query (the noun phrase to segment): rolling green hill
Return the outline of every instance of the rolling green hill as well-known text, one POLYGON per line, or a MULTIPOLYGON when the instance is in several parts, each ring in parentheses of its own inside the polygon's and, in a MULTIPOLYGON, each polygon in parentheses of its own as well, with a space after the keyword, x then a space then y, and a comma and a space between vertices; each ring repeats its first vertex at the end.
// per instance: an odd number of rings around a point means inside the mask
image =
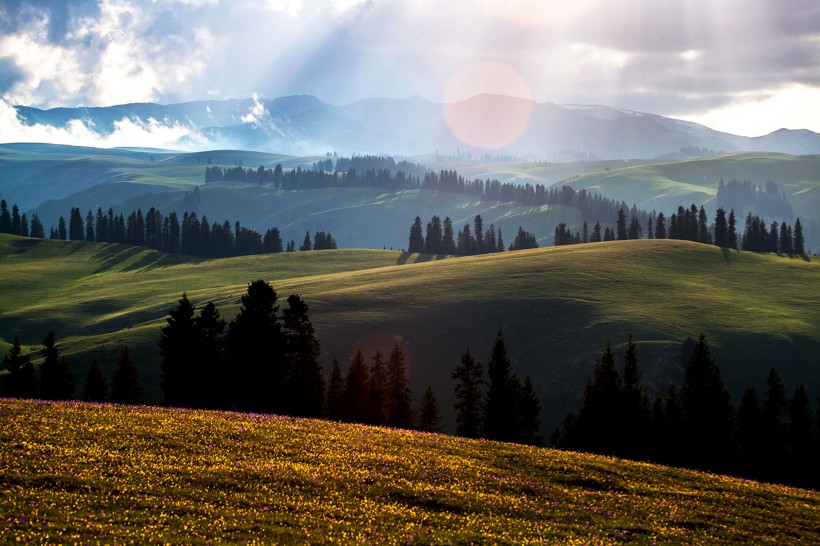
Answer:
POLYGON ((631 541, 649 544, 816 544, 820 539, 820 493, 592 455, 397 430, 273 416, 123 406, 0 400, 0 542, 44 543, 136 543, 469 544, 618 544, 631 541))
POLYGON ((650 392, 664 392, 669 381, 680 381, 679 345, 687 337, 706 332, 736 403, 743 388, 763 382, 770 367, 776 367, 790 390, 801 381, 812 394, 820 392, 820 264, 816 262, 726 250, 684 241, 630 241, 562 247, 433 261, 428 257, 388 251, 346 250, 207 260, 165 255, 129 246, 30 240, 0 234, 0 336, 7 341, 18 334, 24 344, 37 345, 50 327, 56 329, 78 377, 83 375, 91 357, 97 357, 108 374, 123 343, 134 349, 150 400, 160 400, 157 341, 164 318, 184 290, 197 306, 213 299, 225 318, 233 317, 248 282, 258 278, 268 279, 282 297, 298 292, 306 298, 322 347, 325 364, 335 357, 345 364, 357 346, 369 354, 402 342, 409 358, 409 374, 417 395, 431 382, 448 416, 452 408, 451 370, 466 347, 484 361, 498 327, 503 327, 516 373, 532 376, 545 410, 545 426, 549 427, 576 405, 595 358, 608 339, 618 346, 633 332, 650 392))

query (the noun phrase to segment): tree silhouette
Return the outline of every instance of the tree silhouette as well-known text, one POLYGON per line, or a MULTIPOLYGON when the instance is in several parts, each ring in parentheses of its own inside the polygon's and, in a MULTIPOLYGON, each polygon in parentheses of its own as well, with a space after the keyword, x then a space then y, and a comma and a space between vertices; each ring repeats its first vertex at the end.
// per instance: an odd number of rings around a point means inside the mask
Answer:
POLYGON ((441 418, 439 404, 432 390, 432 385, 429 384, 422 397, 420 405, 419 414, 418 430, 428 432, 441 432, 441 418))
POLYGON ((605 348, 599 357, 596 366, 584 392, 583 403, 578 416, 578 429, 580 448, 597 453, 615 454, 619 452, 622 440, 621 430, 624 425, 621 415, 622 393, 622 379, 615 365, 615 359, 608 341, 605 348))
POLYGON ((765 439, 761 433, 763 421, 756 389, 750 387, 744 392, 736 417, 736 435, 738 443, 738 469, 745 477, 760 478, 764 463, 762 455, 765 449, 765 439))
MULTIPOLYGON (((4 357, 1 365, 8 370, 9 374, 7 382, 7 396, 14 398, 20 398, 27 397, 25 391, 27 390, 23 384, 24 370, 26 364, 30 364, 30 355, 23 355, 19 339, 15 335, 12 347, 4 357)), ((32 396, 36 393, 28 393, 32 396)))
POLYGON ((802 225, 798 217, 795 222, 793 233, 793 249, 794 255, 799 256, 805 256, 805 242, 804 238, 802 225))
POLYGON ((386 415, 385 424, 391 427, 408 429, 413 427, 414 417, 411 403, 412 393, 406 373, 406 362, 405 353, 397 343, 389 354, 385 377, 385 411, 386 415))
POLYGON ((91 362, 85 378, 83 391, 85 400, 91 402, 102 402, 106 401, 108 388, 107 382, 95 358, 91 362))
POLYGON ((424 238, 423 236, 421 219, 417 216, 411 228, 408 243, 408 252, 413 253, 419 253, 424 252, 424 238))
POLYGON ((67 400, 74 397, 75 380, 64 357, 60 353, 53 330, 50 330, 43 342, 42 354, 44 359, 41 368, 40 395, 43 399, 52 400, 67 400))
POLYGON ((628 240, 628 235, 626 223, 626 216, 622 207, 618 212, 616 228, 617 240, 628 240))
POLYGON ((345 380, 344 401, 345 413, 345 421, 362 423, 366 421, 367 415, 366 403, 367 393, 367 387, 369 380, 369 372, 361 350, 357 350, 353 357, 347 374, 345 380))
POLYGON ((224 386, 228 378, 224 365, 225 349, 225 342, 224 333, 226 324, 213 302, 209 302, 200 312, 193 322, 196 346, 192 347, 194 356, 193 360, 194 366, 189 366, 187 371, 192 389, 188 398, 194 408, 211 408, 224 407, 228 404, 225 399, 226 394, 224 386))
POLYGON ((486 400, 484 407, 484 433, 487 438, 502 441, 515 441, 518 431, 516 409, 517 411, 518 394, 511 370, 511 364, 507 355, 507 350, 502 331, 499 328, 488 362, 488 388, 486 400))
POLYGON ((368 424, 379 425, 385 424, 386 420, 386 403, 385 398, 386 382, 386 378, 384 358, 381 351, 377 351, 372 358, 373 361, 370 367, 367 389, 366 416, 365 420, 368 424))
POLYGON ((451 377, 457 381, 455 388, 455 402, 457 435, 470 438, 478 438, 481 434, 482 397, 480 388, 483 383, 483 370, 480 362, 475 360, 467 349, 461 356, 459 364, 451 373, 451 377))
POLYGON ((541 406, 540 401, 535 393, 534 387, 531 378, 527 375, 521 390, 519 409, 520 415, 520 425, 521 433, 519 441, 526 444, 535 445, 539 445, 543 442, 537 433, 541 423, 541 406))
POLYGON ((441 253, 449 255, 455 254, 456 249, 451 218, 446 217, 443 223, 443 231, 441 253))
POLYGON ((111 401, 115 403, 126 404, 139 404, 142 400, 142 390, 140 384, 136 363, 130 355, 127 347, 124 347, 119 356, 112 376, 111 395, 111 401))
POLYGON ((786 429, 784 421, 787 409, 787 402, 785 390, 783 383, 776 371, 772 368, 769 372, 767 379, 767 387, 763 394, 762 405, 762 419, 760 433, 764 439, 761 454, 764 464, 763 478, 770 480, 781 480, 785 474, 786 454, 786 429))
POLYGON ((327 419, 337 421, 341 421, 344 417, 344 380, 337 360, 333 358, 325 401, 324 414, 327 419))
POLYGON ((288 371, 287 390, 289 397, 288 414, 305 417, 321 417, 324 394, 324 380, 321 366, 319 362, 320 344, 308 315, 308 307, 300 295, 290 295, 287 300, 288 307, 283 310, 283 323, 286 346, 288 371))
POLYGON ((162 327, 158 344, 161 357, 161 385, 164 395, 164 404, 176 407, 194 407, 196 400, 193 384, 196 373, 197 355, 201 340, 198 335, 194 317, 195 309, 185 293, 183 293, 176 307, 170 310, 166 326, 162 327))
POLYGON ((813 441, 812 432, 813 420, 811 415, 809 399, 803 386, 799 384, 795 389, 794 393, 788 404, 788 423, 786 429, 788 443, 791 447, 788 457, 787 466, 790 482, 805 487, 817 487, 817 478, 820 474, 816 464, 817 460, 816 448, 813 441))

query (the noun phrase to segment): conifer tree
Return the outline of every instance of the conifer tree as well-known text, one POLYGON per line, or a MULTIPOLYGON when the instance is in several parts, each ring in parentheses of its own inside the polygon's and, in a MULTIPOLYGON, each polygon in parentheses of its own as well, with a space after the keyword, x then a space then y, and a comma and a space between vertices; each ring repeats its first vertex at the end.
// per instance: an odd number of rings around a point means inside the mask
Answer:
POLYGON ((285 337, 288 368, 288 381, 287 390, 290 397, 289 414, 305 417, 321 417, 324 394, 324 380, 319 358, 321 353, 320 344, 308 315, 308 306, 299 295, 292 295, 287 298, 288 307, 283 310, 283 324, 285 337))
POLYGON ((408 429, 413 427, 414 417, 412 406, 412 394, 406 372, 407 367, 405 353, 397 343, 392 350, 388 360, 385 378, 385 388, 386 398, 385 411, 386 415, 385 424, 391 427, 408 429))
POLYGON ((111 395, 111 401, 115 403, 124 404, 139 404, 142 400, 142 391, 139 379, 136 363, 130 355, 127 346, 124 347, 119 356, 112 376, 111 395))
POLYGON ((8 205, 5 199, 0 200, 0 233, 11 233, 12 229, 12 222, 11 215, 8 208, 8 205))
POLYGON ((65 218, 61 216, 58 220, 57 239, 65 241, 67 238, 67 231, 65 218))
POLYGON ((237 315, 229 325, 227 335, 226 367, 231 379, 231 400, 240 409, 259 412, 281 412, 286 405, 284 356, 285 350, 285 341, 278 315, 277 292, 265 281, 260 279, 249 284, 247 291, 241 298, 242 305, 237 315))
POLYGON ((95 358, 91 362, 85 378, 83 394, 86 401, 93 402, 103 402, 106 400, 108 387, 107 382, 95 358))
POLYGON ((421 219, 417 216, 415 219, 414 223, 411 227, 410 232, 407 251, 410 253, 420 253, 424 252, 424 238, 423 236, 421 219))
POLYGON ((300 251, 311 251, 312 249, 312 245, 310 236, 309 232, 306 232, 306 234, 302 244, 299 248, 300 251))
POLYGON ((760 477, 763 464, 762 455, 765 449, 764 440, 761 431, 763 421, 756 389, 749 387, 744 393, 736 417, 736 427, 738 446, 738 468, 741 474, 747 477, 754 478, 760 477))
POLYGON ((344 380, 337 360, 333 358, 325 401, 324 414, 326 418, 335 421, 341 421, 344 417, 344 380))
POLYGON ((475 246, 475 253, 480 254, 485 253, 484 242, 483 233, 484 235, 483 226, 483 220, 480 215, 475 215, 474 222, 475 246))
POLYGON ((719 369, 712 355, 706 337, 701 333, 685 371, 684 380, 681 392, 681 442, 686 464, 697 468, 714 471, 727 469, 734 455, 733 426, 733 413, 728 392, 724 387, 719 369))
POLYGON ((64 357, 60 353, 53 330, 50 330, 43 342, 42 354, 44 359, 41 367, 40 396, 47 400, 67 400, 74 397, 75 380, 64 357))
POLYGON ((608 341, 604 350, 599 357, 596 366, 584 392, 583 403, 578 416, 579 440, 581 448, 592 452, 606 454, 618 454, 622 441, 623 422, 621 409, 623 386, 622 378, 616 368, 614 355, 608 341))
POLYGON ((532 445, 540 445, 542 442, 538 432, 541 422, 541 404, 535 392, 531 378, 527 376, 521 389, 519 406, 520 416, 520 424, 521 434, 519 440, 522 443, 532 445))
POLYGON ((481 434, 482 397, 481 392, 481 386, 483 382, 483 371, 481 363, 473 358, 468 349, 461 356, 459 365, 451 372, 451 377, 457 381, 455 388, 455 403, 457 432, 459 436, 470 438, 478 438, 481 434))
POLYGON ((640 239, 642 230, 640 223, 634 213, 631 217, 627 237, 628 235, 628 239, 640 239))
POLYGON ((419 410, 419 415, 418 430, 426 432, 441 432, 441 418, 439 404, 432 390, 432 386, 429 384, 422 397, 419 410))
POLYGON ((456 249, 451 218, 446 217, 443 223, 443 230, 441 251, 443 254, 450 255, 455 254, 456 249))
POLYGON ((27 366, 31 367, 29 354, 23 355, 21 346, 18 337, 15 335, 12 347, 4 357, 1 366, 9 371, 6 396, 13 398, 24 398, 33 397, 36 393, 36 378, 33 390, 31 385, 28 385, 25 377, 27 366))
POLYGON ((593 229, 592 235, 590 239, 590 242, 594 243, 598 242, 602 242, 601 228, 600 224, 597 220, 596 223, 593 229))
POLYGON ((642 379, 642 372, 638 362, 636 345, 630 332, 624 358, 623 385, 623 402, 620 410, 623 414, 623 431, 621 455, 631 458, 643 458, 649 451, 649 411, 647 406, 646 395, 641 383, 642 379))
POLYGON ((719 247, 727 247, 727 233, 728 227, 724 208, 719 208, 716 213, 714 229, 715 233, 714 238, 714 244, 719 247))
POLYGON ((787 402, 785 390, 783 383, 776 371, 772 368, 769 372, 767 379, 767 387, 763 394, 762 407, 762 418, 760 434, 764 437, 763 449, 761 453, 764 464, 763 478, 770 480, 781 480, 785 474, 786 454, 786 430, 784 420, 787 409, 787 402))
POLYGON ((726 246, 728 248, 737 250, 738 247, 735 215, 733 209, 731 209, 729 215, 728 223, 727 227, 726 246))
POLYGON ((369 380, 369 372, 362 353, 360 349, 356 351, 345 379, 344 399, 345 417, 346 421, 350 422, 365 423, 367 414, 366 410, 367 388, 369 380))
POLYGON ((366 423, 380 426, 385 424, 386 420, 386 401, 385 399, 386 379, 384 358, 381 351, 376 351, 372 358, 372 363, 370 367, 367 389, 366 415, 365 420, 366 423))
POLYGON ((788 404, 788 422, 786 427, 787 439, 790 449, 787 462, 788 476, 791 483, 804 487, 815 487, 817 483, 816 478, 820 476, 820 470, 817 466, 817 451, 812 436, 813 421, 810 409, 810 403, 804 387, 799 384, 795 389, 794 393, 788 404))
POLYGON ((166 326, 162 327, 158 344, 161 357, 161 385, 164 395, 164 404, 176 407, 194 407, 196 394, 193 390, 194 376, 198 373, 195 368, 196 354, 200 341, 198 337, 194 318, 195 308, 188 298, 186 293, 183 293, 176 307, 170 310, 166 326))
POLYGON ((793 249, 794 255, 799 256, 805 256, 805 244, 802 225, 798 217, 795 222, 793 233, 793 249))
POLYGON ((628 240, 628 235, 626 223, 626 216, 622 207, 618 212, 617 223, 617 240, 628 240))
POLYGON ((664 213, 660 212, 657 217, 655 223, 654 239, 667 239, 667 234, 665 222, 665 218, 664 213))
POLYGON ((488 362, 488 388, 486 400, 484 407, 484 433, 488 439, 503 441, 514 441, 518 435, 517 417, 518 393, 514 384, 512 371, 502 331, 499 328, 488 362))
POLYGON ((224 365, 225 353, 225 340, 224 333, 226 325, 214 303, 210 302, 200 310, 200 314, 194 320, 194 336, 196 340, 196 346, 192 348, 195 355, 193 365, 188 367, 189 380, 193 390, 190 394, 189 400, 193 407, 202 408, 214 408, 227 407, 225 384, 228 378, 224 365))

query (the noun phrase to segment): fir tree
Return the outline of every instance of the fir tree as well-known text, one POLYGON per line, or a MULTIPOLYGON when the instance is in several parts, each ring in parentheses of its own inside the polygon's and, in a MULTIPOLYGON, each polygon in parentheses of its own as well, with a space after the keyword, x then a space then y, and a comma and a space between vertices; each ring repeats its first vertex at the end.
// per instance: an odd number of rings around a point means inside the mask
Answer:
POLYGON ((385 411, 386 415, 385 424, 391 427, 408 429, 413 427, 414 417, 411 404, 412 394, 406 374, 406 361, 404 352, 400 346, 396 343, 389 357, 385 377, 385 389, 386 397, 385 411))
POLYGON ((793 249, 794 255, 799 256, 806 256, 805 248, 805 244, 802 225, 798 217, 795 222, 793 233, 793 249))
POLYGON ((661 212, 659 212, 655 222, 655 226, 654 239, 667 239, 667 234, 665 222, 665 215, 661 212))
POLYGON ((594 243, 603 241, 602 240, 601 229, 600 222, 596 221, 591 238, 590 237, 590 242, 594 243))
POLYGON ((4 357, 2 363, 2 367, 8 370, 7 391, 7 396, 13 398, 24 398, 33 397, 36 393, 36 379, 33 390, 31 385, 26 384, 25 376, 27 367, 31 367, 29 354, 23 355, 21 346, 18 337, 15 335, 13 344, 10 350, 4 357))
POLYGON ((486 400, 484 407, 484 433, 488 439, 503 441, 514 441, 518 433, 516 407, 518 402, 517 393, 514 387, 511 364, 507 355, 507 350, 502 331, 499 328, 488 362, 488 388, 486 400))
POLYGON ((728 223, 727 227, 726 246, 728 248, 737 250, 738 246, 737 242, 736 221, 735 215, 733 209, 731 209, 729 215, 728 223))
POLYGON ((636 346, 633 337, 630 332, 627 348, 624 355, 623 386, 623 402, 620 410, 623 414, 623 431, 621 455, 630 458, 642 458, 650 451, 649 440, 649 414, 645 393, 641 385, 642 373, 638 362, 636 346))
POLYGON ((424 252, 424 238, 423 236, 421 219, 417 216, 415 219, 414 223, 411 227, 410 232, 407 251, 410 253, 420 253, 424 252))
POLYGON ((84 383, 84 388, 83 392, 85 400, 91 402, 105 402, 108 388, 106 380, 96 360, 92 360, 86 375, 84 383))
POLYGON ((457 381, 455 388, 455 402, 457 433, 461 437, 478 438, 481 434, 481 425, 482 405, 481 386, 483 382, 483 370, 480 362, 474 360, 467 348, 462 355, 458 366, 453 370, 451 377, 457 381))
POLYGON ((813 420, 811 415, 809 399, 803 386, 799 384, 795 389, 794 393, 788 404, 788 423, 786 429, 788 443, 790 447, 787 463, 789 482, 802 487, 815 487, 817 483, 816 478, 820 475, 820 471, 817 467, 816 450, 812 435, 813 420))
POLYGON ((141 402, 142 394, 136 363, 130 355, 127 347, 124 347, 119 356, 112 376, 111 395, 111 401, 115 403, 124 404, 138 404, 141 402))
POLYGON ((724 208, 719 208, 716 213, 714 231, 715 231, 714 240, 714 244, 719 247, 727 247, 727 233, 728 227, 724 208))
POLYGON ((325 401, 324 414, 327 419, 337 421, 341 421, 344 417, 344 380, 337 360, 333 358, 325 401))
POLYGON ((193 390, 192 383, 195 379, 196 352, 199 347, 200 340, 197 335, 197 330, 194 317, 195 309, 185 293, 183 293, 176 307, 170 310, 166 326, 162 327, 158 344, 161 357, 161 385, 164 395, 164 404, 176 407, 194 407, 196 394, 193 390))
POLYGON ((527 376, 521 389, 519 409, 521 418, 520 421, 521 434, 519 440, 522 443, 532 445, 540 445, 542 442, 538 432, 541 422, 541 404, 535 392, 531 378, 527 376))
POLYGON ((628 240, 628 235, 626 223, 626 216, 622 207, 618 212, 617 221, 617 240, 628 240))
POLYGON ((386 420, 386 404, 385 397, 386 381, 384 357, 381 351, 376 351, 372 358, 373 361, 370 367, 367 389, 366 414, 365 421, 366 423, 380 426, 385 424, 386 420))
POLYGON ((357 350, 351 362, 345 381, 344 398, 345 420, 349 422, 355 422, 362 423, 366 421, 367 413, 366 409, 367 387, 369 380, 369 372, 361 350, 357 350))
POLYGON ((785 474, 786 454, 786 430, 784 420, 787 408, 787 402, 785 390, 783 383, 776 371, 772 368, 769 372, 767 379, 767 387, 763 394, 762 407, 762 419, 760 433, 764 438, 762 454, 764 464, 763 478, 770 480, 781 480, 785 474))
POLYGON ((450 218, 446 217, 443 224, 443 231, 441 252, 444 254, 449 255, 455 254, 456 250, 452 222, 450 218))
POLYGON ((308 315, 308 306, 299 295, 292 295, 287 298, 288 307, 283 310, 283 324, 285 337, 287 360, 289 367, 287 391, 290 397, 288 412, 293 415, 305 417, 321 417, 324 394, 324 380, 319 358, 321 353, 320 344, 308 315))
POLYGON ((302 244, 299 248, 300 251, 311 251, 312 249, 312 245, 310 236, 309 232, 306 232, 306 234, 302 244))
POLYGON ((441 418, 439 404, 432 390, 432 386, 429 384, 422 397, 420 405, 419 414, 418 430, 428 432, 441 432, 441 418))
POLYGON ((615 359, 608 341, 604 350, 598 358, 596 366, 584 392, 583 403, 578 416, 579 447, 595 453, 612 454, 618 453, 622 442, 623 420, 621 416, 622 390, 622 378, 615 366, 615 359))
POLYGON ((225 347, 225 340, 224 333, 226 324, 212 301, 200 310, 200 314, 194 320, 194 334, 197 344, 193 347, 195 368, 189 365, 188 372, 193 375, 188 378, 193 387, 189 400, 194 408, 218 408, 227 406, 225 387, 227 379, 227 373, 224 367, 225 347))
POLYGON ((738 469, 742 475, 752 478, 760 478, 763 466, 762 454, 765 448, 764 441, 761 431, 763 421, 757 391, 751 387, 744 392, 736 417, 736 426, 738 446, 738 469))
POLYGON ((42 351, 43 361, 41 368, 40 395, 43 399, 52 400, 67 400, 74 397, 75 380, 64 357, 60 353, 53 331, 51 329, 43 342, 43 347, 42 351))

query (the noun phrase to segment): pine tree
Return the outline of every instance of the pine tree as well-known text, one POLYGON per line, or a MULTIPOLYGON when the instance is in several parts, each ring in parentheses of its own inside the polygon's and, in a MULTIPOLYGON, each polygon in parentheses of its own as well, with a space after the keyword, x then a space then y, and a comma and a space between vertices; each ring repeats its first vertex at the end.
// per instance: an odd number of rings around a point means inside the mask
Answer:
POLYGON ((407 251, 410 253, 420 253, 424 252, 424 238, 423 236, 421 219, 417 216, 415 219, 414 223, 411 227, 410 232, 407 251))
POLYGON ((645 458, 650 451, 649 438, 650 421, 645 392, 641 384, 642 374, 638 361, 636 346, 632 335, 630 332, 627 348, 624 355, 623 388, 623 402, 620 410, 623 415, 623 428, 622 445, 619 450, 621 455, 630 458, 645 458))
POLYGON ((799 384, 795 389, 794 393, 788 404, 788 422, 786 427, 787 441, 790 447, 787 463, 789 482, 802 487, 815 487, 817 483, 816 479, 820 474, 816 464, 816 451, 812 436, 813 419, 811 415, 809 399, 803 386, 799 384))
POLYGON ((601 229, 600 222, 596 221, 591 238, 590 237, 590 242, 595 243, 603 241, 602 240, 601 229))
POLYGON ((441 418, 439 404, 432 390, 432 386, 429 384, 422 397, 420 405, 419 414, 418 430, 428 432, 441 432, 441 418))
POLYGON ((626 216, 622 207, 618 212, 617 223, 617 240, 628 240, 628 235, 626 223, 626 216))
POLYGON ((196 394, 192 384, 195 374, 196 354, 200 340, 197 335, 197 330, 194 317, 195 308, 187 297, 187 294, 183 293, 176 307, 170 310, 166 326, 162 327, 158 344, 161 357, 161 385, 164 395, 164 404, 176 407, 194 407, 196 394))
POLYGON ((12 221, 7 202, 4 198, 3 200, 0 200, 0 233, 12 233, 12 221))
POLYGON ((241 297, 242 305, 237 315, 229 325, 227 335, 226 367, 230 380, 231 399, 239 409, 260 412, 281 412, 286 405, 284 356, 285 350, 285 341, 278 315, 277 292, 265 281, 260 279, 249 283, 246 294, 241 297))
POLYGON ((772 368, 769 372, 767 379, 767 387, 763 395, 762 406, 762 420, 760 433, 763 437, 763 449, 761 453, 764 463, 763 478, 770 480, 779 480, 784 477, 786 469, 786 429, 784 421, 787 408, 787 402, 785 390, 783 383, 776 371, 772 368))
POLYGON ((761 431, 763 421, 758 397, 755 389, 751 387, 744 392, 736 417, 736 427, 739 452, 738 457, 739 470, 742 475, 752 478, 760 478, 763 466, 762 454, 765 448, 764 441, 761 431))
POLYGON ((729 215, 727 230, 726 245, 727 248, 737 250, 738 246, 736 226, 736 220, 733 208, 731 209, 729 215))
POLYGON ((321 353, 320 344, 308 315, 308 306, 299 295, 292 295, 287 298, 288 307, 283 310, 283 324, 285 337, 287 358, 289 369, 287 391, 290 397, 288 408, 290 414, 303 417, 321 417, 324 394, 324 380, 319 358, 321 353))
POLYGON ((431 222, 427 224, 427 228, 425 240, 425 252, 432 254, 442 254, 443 236, 441 222, 440 218, 435 215, 431 218, 431 222))
POLYGON ((628 231, 628 239, 640 239, 642 230, 641 226, 636 216, 632 214, 628 231))
POLYGON ((726 219, 725 211, 723 208, 719 208, 716 213, 714 229, 715 233, 714 238, 714 244, 719 247, 727 247, 727 233, 728 227, 726 219))
POLYGON ((667 239, 667 234, 665 222, 665 217, 661 211, 656 218, 655 226, 654 239, 667 239))
POLYGON ((352 422, 362 423, 366 421, 367 414, 366 410, 367 388, 369 380, 369 372, 361 350, 357 350, 351 362, 345 381, 344 397, 345 421, 352 422))
POLYGON ((708 219, 704 207, 701 205, 697 215, 698 221, 697 225, 698 233, 698 241, 705 244, 711 244, 712 240, 708 228, 708 219))
POLYGON ((31 391, 36 389, 36 384, 34 385, 35 389, 31 389, 31 385, 26 385, 24 378, 26 368, 31 366, 30 361, 30 354, 23 355, 21 346, 18 337, 15 335, 13 344, 10 350, 4 357, 1 366, 9 371, 7 383, 7 396, 13 398, 23 398, 32 397, 37 393, 31 391))
POLYGON ((386 415, 385 424, 391 427, 408 429, 413 427, 414 417, 411 404, 412 394, 406 372, 406 361, 404 352, 400 346, 396 343, 389 357, 385 377, 385 389, 386 397, 385 411, 386 415))
POLYGON ((60 353, 53 331, 51 329, 43 342, 43 362, 41 367, 40 396, 47 400, 67 400, 74 397, 75 380, 64 357, 60 353))
POLYGON ((793 233, 793 249, 794 255, 799 256, 806 256, 805 248, 805 244, 802 225, 798 217, 795 222, 793 233))
POLYGON ((485 253, 483 233, 483 221, 480 215, 476 215, 474 219, 475 248, 475 253, 480 254, 485 253))
POLYGON ((219 408, 228 406, 225 390, 225 385, 228 378, 225 368, 225 339, 224 334, 226 325, 214 303, 210 302, 200 310, 200 314, 194 320, 194 332, 196 346, 192 348, 194 353, 193 366, 188 366, 188 380, 192 387, 189 391, 189 400, 192 406, 198 408, 219 408))
POLYGON ((341 421, 344 417, 344 380, 337 360, 333 358, 325 401, 324 414, 327 419, 337 421, 341 421))
POLYGON ((514 387, 511 364, 507 355, 507 350, 502 331, 499 328, 488 362, 488 388, 486 400, 484 407, 484 433, 488 439, 503 441, 514 441, 518 435, 516 408, 518 401, 517 393, 514 387))
POLYGON ((113 403, 126 404, 140 404, 142 397, 142 390, 140 384, 136 363, 130 355, 127 347, 124 347, 119 356, 112 376, 111 395, 111 400, 113 403))
POLYGON ((443 224, 443 228, 442 245, 441 250, 442 254, 451 255, 455 254, 456 249, 451 218, 446 217, 443 224))
POLYGON ((67 238, 67 231, 65 218, 61 216, 58 220, 57 236, 59 240, 65 241, 67 238))
POLYGON ((299 248, 300 251, 311 251, 312 249, 312 245, 310 236, 309 232, 306 232, 306 234, 302 244, 299 248))
POLYGON ((92 360, 85 378, 83 394, 86 401, 93 402, 105 402, 108 388, 106 380, 96 360, 92 360))
POLYGON ((386 381, 384 357, 381 351, 376 351, 372 358, 373 361, 370 367, 367 389, 366 414, 365 419, 366 423, 380 426, 385 424, 386 420, 386 404, 385 397, 386 381))
POLYGON ((539 428, 541 424, 541 406, 540 401, 535 393, 534 387, 531 378, 527 375, 521 390, 519 408, 521 418, 520 421, 521 434, 519 440, 522 443, 532 445, 541 445, 542 441, 538 433, 539 428))
POLYGON ((460 437, 477 438, 481 435, 481 425, 482 405, 481 386, 483 382, 483 370, 480 362, 474 360, 468 349, 462 354, 459 365, 451 372, 451 377, 457 381, 455 388, 455 402, 457 433, 460 437))
POLYGON ((714 471, 727 469, 734 455, 733 428, 733 413, 728 392, 724 387, 719 369, 712 355, 705 337, 702 333, 697 341, 685 372, 681 395, 681 440, 686 464, 697 468, 714 471))
POLYGON ((622 443, 622 431, 624 427, 621 408, 623 397, 623 381, 615 365, 615 359, 608 341, 604 350, 599 357, 596 366, 584 392, 583 403, 578 416, 578 429, 580 447, 588 451, 605 454, 617 454, 622 443))

